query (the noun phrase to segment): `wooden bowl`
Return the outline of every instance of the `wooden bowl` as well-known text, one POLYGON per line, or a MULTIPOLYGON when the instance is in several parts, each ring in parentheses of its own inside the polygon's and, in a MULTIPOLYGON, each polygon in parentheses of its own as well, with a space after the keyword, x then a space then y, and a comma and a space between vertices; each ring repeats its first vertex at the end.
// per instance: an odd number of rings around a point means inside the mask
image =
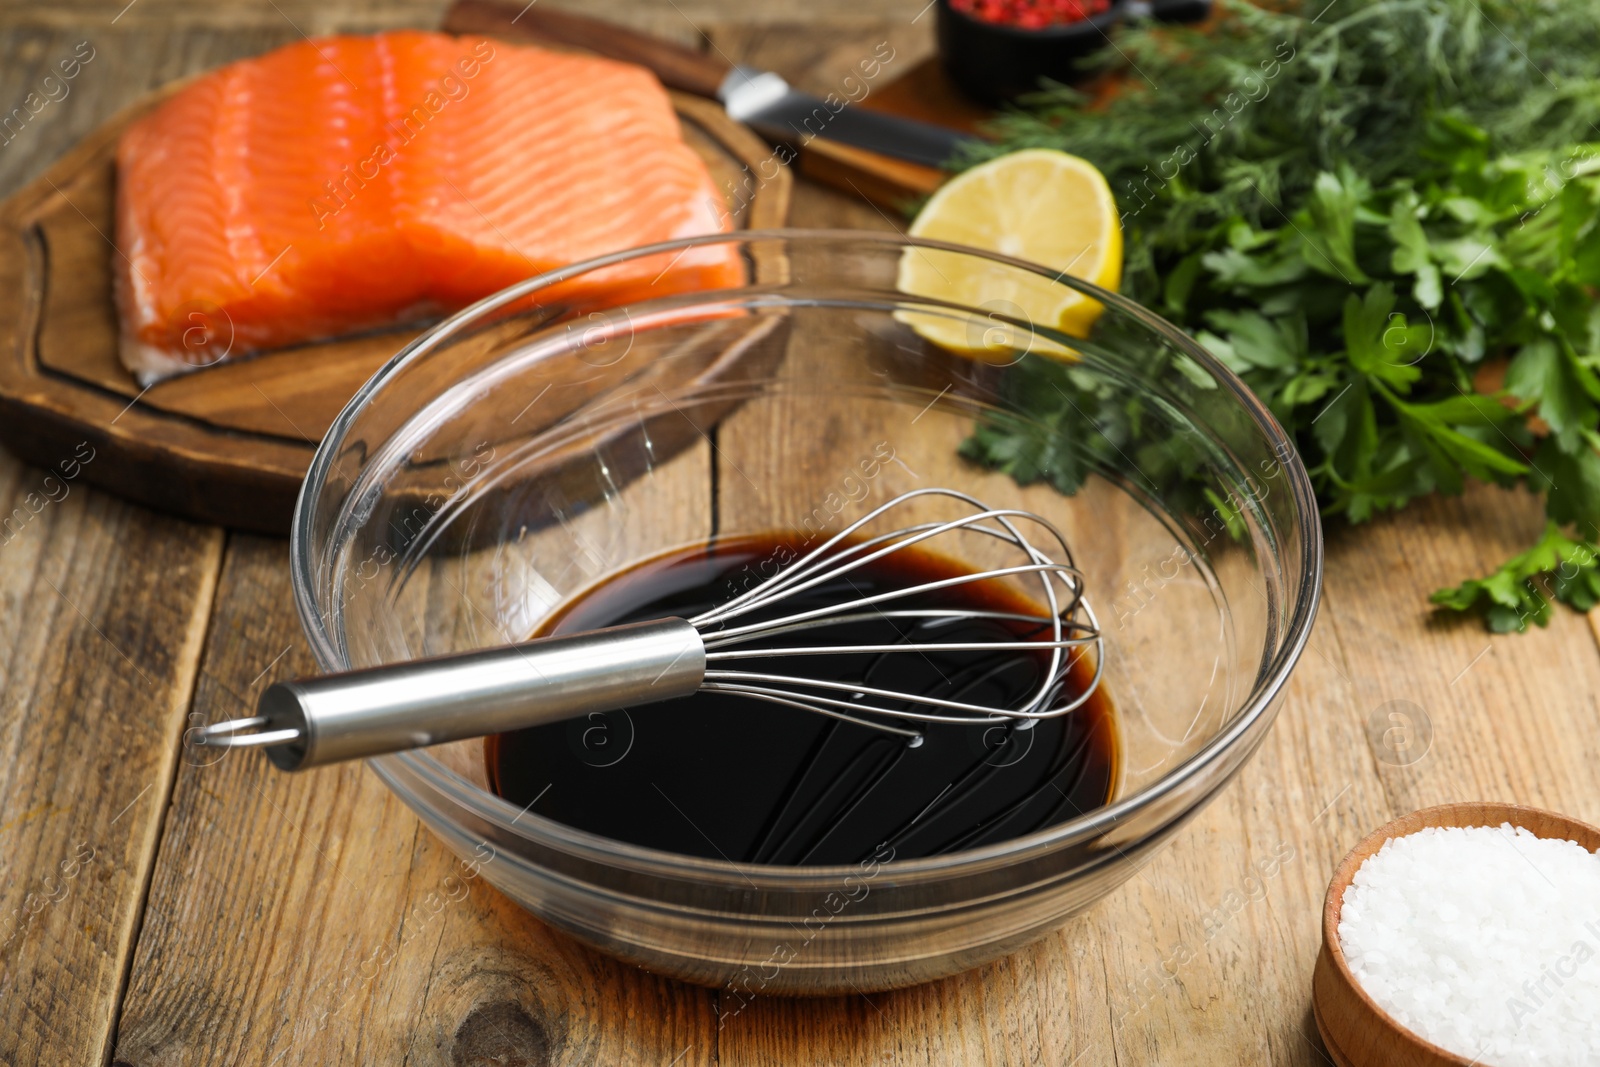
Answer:
POLYGON ((1572 840, 1591 851, 1600 850, 1600 829, 1558 813, 1512 804, 1482 802, 1450 804, 1419 810, 1381 827, 1357 845, 1340 864, 1326 894, 1323 917, 1323 943, 1314 969, 1312 1007, 1318 1029, 1336 1067, 1493 1067, 1442 1049, 1403 1027, 1375 1003, 1356 982, 1339 944, 1338 927, 1343 895, 1360 866, 1389 840, 1432 827, 1471 827, 1509 824, 1526 829, 1539 837, 1572 840))

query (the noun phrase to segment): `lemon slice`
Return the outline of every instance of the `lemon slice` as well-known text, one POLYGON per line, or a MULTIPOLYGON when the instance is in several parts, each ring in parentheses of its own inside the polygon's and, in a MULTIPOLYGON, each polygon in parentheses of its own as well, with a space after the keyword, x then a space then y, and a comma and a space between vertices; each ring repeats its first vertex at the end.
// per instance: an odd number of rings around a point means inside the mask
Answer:
MULTIPOLYGON (((1090 162, 1057 150, 1029 149, 1002 156, 958 175, 935 193, 910 226, 909 235, 968 245, 1025 260, 1115 291, 1120 284, 1123 258, 1122 235, 1115 199, 1103 175, 1090 162)), ((950 350, 990 362, 1012 362, 1025 350, 1068 359, 1075 358, 1072 350, 1006 320, 1051 327, 1070 336, 1086 338, 1104 305, 1047 277, 1005 265, 938 250, 911 248, 903 252, 897 276, 900 292, 980 309, 992 317, 985 321, 966 314, 901 310, 896 315, 924 338, 950 350)))

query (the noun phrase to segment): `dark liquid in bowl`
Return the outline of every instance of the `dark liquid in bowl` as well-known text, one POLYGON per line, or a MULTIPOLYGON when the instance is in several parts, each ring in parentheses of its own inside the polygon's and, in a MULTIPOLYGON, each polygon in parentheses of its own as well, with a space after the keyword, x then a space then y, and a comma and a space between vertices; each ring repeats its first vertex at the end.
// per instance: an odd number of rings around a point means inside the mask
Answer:
MULTIPOLYGON (((1101 687, 1079 710, 1031 727, 922 724, 923 744, 813 713, 728 694, 712 693, 498 735, 486 747, 491 788, 511 803, 573 827, 634 844, 708 858, 781 864, 853 864, 888 843, 899 860, 941 854, 1021 836, 1108 803, 1115 785, 1118 754, 1110 700, 1101 687)), ((570 603, 538 635, 565 633, 670 616, 691 617, 738 594, 804 551, 796 539, 769 536, 721 540, 661 556, 623 572, 570 603)), ((862 681, 880 689, 917 692, 977 704, 1013 706, 1037 688, 1048 665, 1047 653, 1001 652, 858 654, 735 661, 730 668, 862 681)), ((904 641, 990 641, 1043 636, 1036 624, 971 619, 930 631, 911 621, 878 619, 766 640, 770 644, 882 645, 904 641)), ((941 555, 910 549, 784 601, 772 616, 970 572, 941 555)), ((997 581, 951 587, 938 593, 940 606, 1039 614, 1038 604, 997 581)), ((1056 703, 1082 692, 1092 674, 1087 659, 1078 660, 1056 703)))

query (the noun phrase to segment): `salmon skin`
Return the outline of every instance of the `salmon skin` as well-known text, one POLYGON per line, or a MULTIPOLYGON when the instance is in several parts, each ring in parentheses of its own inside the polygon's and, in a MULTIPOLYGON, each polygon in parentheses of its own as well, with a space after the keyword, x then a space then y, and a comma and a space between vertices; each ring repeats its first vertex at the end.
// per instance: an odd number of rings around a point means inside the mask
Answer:
MULTIPOLYGON (((669 97, 651 73, 631 64, 423 31, 312 39, 215 70, 182 89, 125 131, 117 153, 118 298, 123 360, 143 383, 246 354, 360 332, 447 313, 535 274, 609 252, 728 228, 723 202, 703 162, 684 142, 669 97)), ((635 297, 738 285, 745 279, 735 251, 727 244, 610 269, 564 286, 562 297, 579 300, 601 288, 635 297)))

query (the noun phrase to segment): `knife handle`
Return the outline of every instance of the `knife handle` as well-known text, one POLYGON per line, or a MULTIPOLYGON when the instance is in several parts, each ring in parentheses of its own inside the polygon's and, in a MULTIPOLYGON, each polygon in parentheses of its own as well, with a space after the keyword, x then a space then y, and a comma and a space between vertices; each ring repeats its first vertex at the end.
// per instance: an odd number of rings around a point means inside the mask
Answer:
POLYGON ((1210 16, 1212 9, 1212 0, 1150 0, 1149 4, 1151 17, 1158 21, 1188 23, 1204 21, 1210 16))
POLYGON ((652 71, 667 87, 714 99, 731 66, 726 61, 656 37, 584 15, 548 8, 538 4, 502 3, 495 0, 455 0, 443 19, 442 28, 447 32, 462 34, 478 33, 537 42, 551 42, 580 48, 609 58, 641 65, 652 71))

